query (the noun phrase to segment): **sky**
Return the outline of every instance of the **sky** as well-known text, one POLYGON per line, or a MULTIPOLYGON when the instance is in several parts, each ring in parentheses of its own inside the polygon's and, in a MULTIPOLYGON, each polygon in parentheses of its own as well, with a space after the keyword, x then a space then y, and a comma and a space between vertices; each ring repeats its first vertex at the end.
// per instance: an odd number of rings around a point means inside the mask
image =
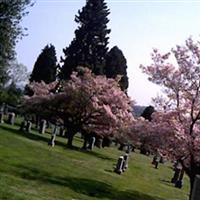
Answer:
MULTIPOLYGON (((140 64, 147 65, 151 65, 151 59, 150 55, 154 47, 165 53, 177 45, 182 45, 187 38, 191 36, 198 38, 200 35, 200 0, 139 0, 105 0, 110 11, 108 26, 111 30, 109 42, 109 47, 118 46, 122 51, 127 61, 129 82, 128 95, 139 105, 147 106, 151 104, 151 98, 157 96, 160 92, 160 88, 148 81, 148 77, 139 68, 140 64)), ((24 37, 16 46, 17 58, 18 62, 22 63, 27 66, 28 70, 32 71, 35 62, 38 56, 46 45, 51 43, 55 46, 57 54, 58 62, 63 54, 62 50, 69 45, 74 37, 74 32, 78 25, 74 21, 75 16, 78 12, 85 4, 86 0, 36 0, 35 5, 29 9, 29 14, 22 20, 22 26, 28 28, 28 36, 24 37)))

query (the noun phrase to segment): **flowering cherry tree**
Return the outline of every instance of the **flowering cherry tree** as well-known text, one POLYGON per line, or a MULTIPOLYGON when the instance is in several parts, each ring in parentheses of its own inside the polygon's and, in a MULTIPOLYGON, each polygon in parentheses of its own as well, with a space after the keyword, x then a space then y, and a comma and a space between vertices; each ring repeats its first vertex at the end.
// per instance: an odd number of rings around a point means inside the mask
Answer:
MULTIPOLYGON (((144 137, 148 137, 152 147, 159 150, 163 154, 167 155, 167 156, 180 161, 185 171, 190 178, 191 190, 192 191, 195 175, 200 173, 200 42, 196 42, 191 38, 186 40, 185 45, 177 46, 169 53, 162 55, 158 50, 154 49, 152 56, 153 63, 148 66, 141 66, 144 72, 149 76, 149 80, 163 87, 164 88, 165 96, 154 99, 159 105, 159 107, 164 109, 153 114, 152 122, 141 122, 131 128, 137 132, 139 129, 144 131, 144 137), (173 56, 173 60, 170 61, 171 55, 173 56)), ((191 197, 191 191, 190 193, 190 199, 191 197)))
POLYGON ((49 120, 55 119, 61 122, 66 127, 68 134, 68 145, 72 147, 72 142, 74 135, 78 132, 89 134, 94 133, 101 136, 110 136, 121 137, 122 131, 132 123, 133 119, 131 112, 132 108, 130 99, 125 93, 121 91, 117 81, 113 79, 109 79, 104 76, 97 76, 91 73, 89 69, 80 67, 78 71, 73 73, 70 80, 65 82, 59 83, 55 82, 50 84, 40 83, 36 83, 34 82, 29 85, 29 89, 34 92, 32 97, 25 97, 24 105, 26 112, 35 113, 49 120))

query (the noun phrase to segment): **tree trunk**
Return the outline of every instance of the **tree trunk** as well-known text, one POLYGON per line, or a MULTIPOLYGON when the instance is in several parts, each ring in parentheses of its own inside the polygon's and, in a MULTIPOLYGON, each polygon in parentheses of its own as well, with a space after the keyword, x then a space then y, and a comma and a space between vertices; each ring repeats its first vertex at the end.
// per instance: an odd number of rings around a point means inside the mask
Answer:
POLYGON ((190 189, 189 200, 192 200, 192 193, 194 184, 195 176, 196 175, 193 175, 189 177, 190 179, 190 189))
POLYGON ((67 146, 70 148, 74 147, 73 146, 73 144, 72 144, 75 133, 74 133, 70 131, 68 133, 68 139, 67 146))
POLYGON ((35 123, 35 128, 38 129, 39 129, 40 123, 40 118, 37 114, 36 116, 35 123))
POLYGON ((83 144, 82 149, 87 150, 88 138, 85 134, 84 139, 84 140, 83 144))

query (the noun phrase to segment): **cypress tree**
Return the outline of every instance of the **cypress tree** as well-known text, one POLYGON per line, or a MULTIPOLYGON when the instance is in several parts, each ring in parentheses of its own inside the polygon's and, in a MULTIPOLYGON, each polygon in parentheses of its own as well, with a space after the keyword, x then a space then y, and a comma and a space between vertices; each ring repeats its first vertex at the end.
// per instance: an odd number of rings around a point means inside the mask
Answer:
POLYGON ((85 67, 89 67, 93 73, 98 74, 104 74, 105 59, 108 49, 107 44, 108 46, 108 41, 109 37, 107 36, 110 32, 110 29, 107 28, 107 24, 110 20, 106 17, 109 15, 109 10, 104 0, 87 0, 85 5, 82 9, 78 11, 78 15, 75 16, 75 22, 79 24, 78 28, 75 32, 75 37, 69 46, 63 50, 65 58, 61 60, 64 63, 61 70, 61 78, 68 79, 72 71, 75 70, 78 65, 81 65, 85 67))
POLYGON ((122 90, 125 91, 128 87, 127 67, 127 63, 122 51, 116 46, 114 46, 108 53, 106 57, 106 60, 105 73, 108 78, 114 78, 118 75, 120 75, 122 76, 120 81, 119 83, 122 90))
POLYGON ((146 107, 141 115, 142 117, 150 121, 152 120, 152 116, 151 118, 152 115, 155 111, 154 107, 150 105, 151 106, 146 107))
POLYGON ((41 53, 38 57, 35 63, 32 73, 30 77, 30 82, 34 81, 39 82, 43 81, 47 84, 56 80, 57 70, 57 61, 55 48, 51 43, 50 45, 46 45, 44 49, 43 49, 41 53))

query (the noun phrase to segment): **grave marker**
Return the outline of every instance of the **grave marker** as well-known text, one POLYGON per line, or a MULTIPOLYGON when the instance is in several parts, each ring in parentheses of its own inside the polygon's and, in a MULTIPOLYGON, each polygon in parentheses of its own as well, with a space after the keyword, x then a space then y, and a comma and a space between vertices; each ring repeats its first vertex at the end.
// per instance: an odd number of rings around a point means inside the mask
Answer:
POLYGON ((123 168, 124 156, 120 156, 117 162, 116 167, 114 171, 119 174, 121 174, 123 172, 123 168))
POLYGON ((128 168, 128 157, 129 157, 127 153, 122 157, 124 158, 123 163, 123 164, 122 168, 123 172, 128 168))
POLYGON ((42 134, 44 134, 46 129, 46 119, 45 121, 44 119, 40 121, 39 133, 40 132, 42 134))
POLYGON ((55 141, 58 130, 58 126, 55 125, 52 131, 51 138, 49 144, 49 145, 53 147, 55 146, 55 141))
POLYGON ((3 112, 0 112, 0 123, 4 123, 4 116, 3 112))
POLYGON ((96 138, 94 136, 90 138, 89 143, 88 149, 93 150, 96 138))
POLYGON ((15 119, 15 113, 11 112, 13 113, 9 113, 8 116, 8 124, 14 125, 15 119))
POLYGON ((25 127, 26 131, 26 132, 30 133, 31 132, 32 122, 31 121, 27 121, 27 123, 25 127))

